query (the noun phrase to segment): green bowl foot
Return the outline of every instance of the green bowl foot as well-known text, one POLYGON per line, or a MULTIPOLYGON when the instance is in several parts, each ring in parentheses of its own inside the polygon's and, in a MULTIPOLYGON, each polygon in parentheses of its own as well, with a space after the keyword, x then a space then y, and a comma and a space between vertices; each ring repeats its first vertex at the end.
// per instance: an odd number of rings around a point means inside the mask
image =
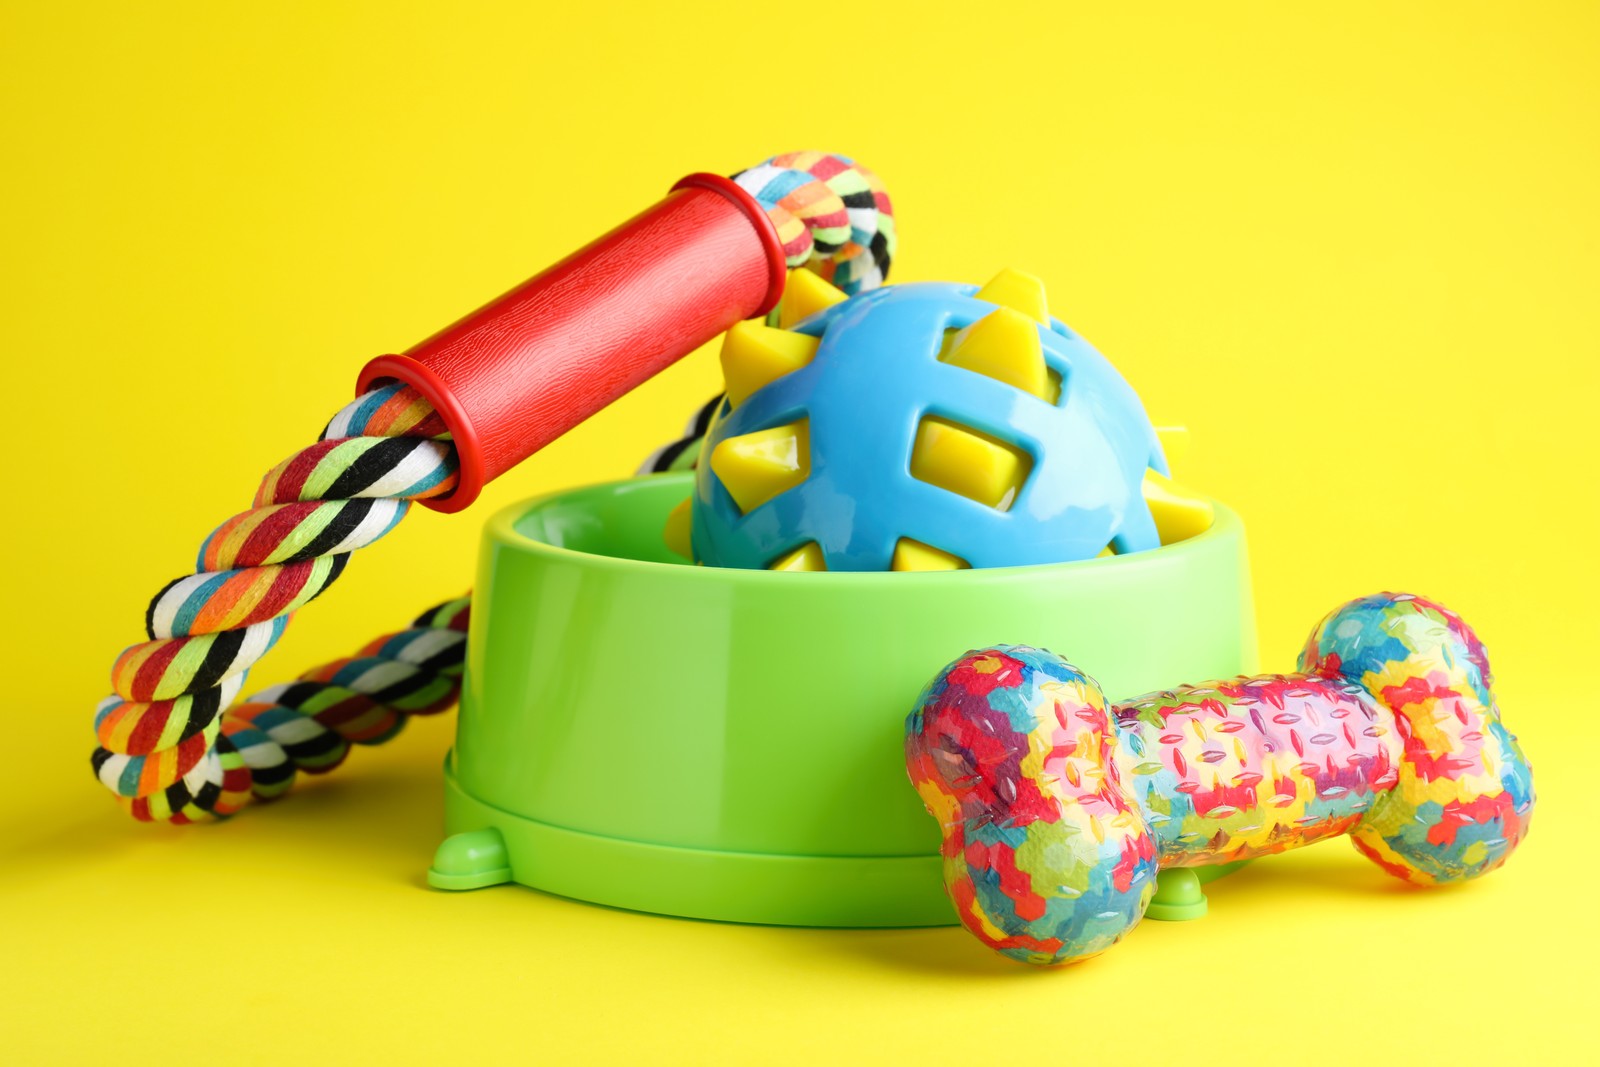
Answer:
POLYGON ((1145 913, 1145 917, 1160 921, 1186 921, 1202 918, 1207 912, 1208 906, 1207 899, 1201 887, 1201 879, 1195 870, 1190 868, 1174 868, 1158 872, 1156 891, 1145 913))
POLYGON ((444 840, 438 848, 427 877, 430 887, 446 890, 468 890, 506 883, 512 880, 512 873, 504 840, 497 829, 489 828, 454 834, 444 840))

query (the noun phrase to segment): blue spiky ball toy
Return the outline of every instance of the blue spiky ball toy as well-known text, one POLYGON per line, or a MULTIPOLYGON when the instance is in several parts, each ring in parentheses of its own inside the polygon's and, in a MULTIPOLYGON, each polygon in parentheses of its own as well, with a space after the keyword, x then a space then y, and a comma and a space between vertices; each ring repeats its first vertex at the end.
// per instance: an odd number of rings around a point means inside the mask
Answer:
POLYGON ((1168 473, 1157 436, 1134 390, 1102 355, 1048 313, 1042 283, 1020 271, 1005 271, 983 287, 943 283, 901 284, 847 298, 815 277, 798 271, 776 324, 742 323, 727 334, 721 355, 728 393, 712 422, 701 452, 688 524, 694 560, 726 567, 837 571, 926 570, 1053 563, 1157 547, 1157 530, 1140 488, 1147 469, 1168 473))

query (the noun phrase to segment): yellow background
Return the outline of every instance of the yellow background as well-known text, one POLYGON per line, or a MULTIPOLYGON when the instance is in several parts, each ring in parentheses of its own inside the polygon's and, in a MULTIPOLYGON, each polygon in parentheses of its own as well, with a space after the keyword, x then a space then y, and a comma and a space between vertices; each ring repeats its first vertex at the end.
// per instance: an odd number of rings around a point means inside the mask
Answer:
MULTIPOLYGON (((0 29, 5 217, 3 352, 11 478, 4 514, 4 782, 0 784, 0 1057, 9 1062, 496 1062, 1265 1062, 1560 1062, 1588 1056, 1596 1039, 1594 714, 1597 338, 1597 7, 1592 3, 1139 5, 390 3, 6 4, 0 29), (425 891, 420 878, 439 833, 438 762, 451 737, 447 716, 228 826, 178 830, 126 822, 89 775, 90 717, 116 650, 138 638, 144 604, 279 458, 312 440, 368 356, 404 347, 619 221, 692 169, 729 172, 795 146, 851 153, 882 173, 904 237, 894 278, 980 280, 1010 264, 1047 278, 1054 310, 1117 362, 1157 419, 1187 422, 1196 439, 1184 476, 1242 511, 1252 536, 1265 665, 1286 670, 1309 623, 1344 597, 1399 586, 1442 599, 1472 620, 1493 653, 1504 711, 1534 760, 1541 799, 1532 839, 1504 871, 1462 891, 1406 892, 1339 843, 1257 865, 1218 887, 1206 921, 1147 925, 1098 962, 1041 974, 990 956, 959 930, 846 932, 741 927, 631 915, 511 888, 458 896, 425 891)), ((469 584, 479 523, 498 506, 541 490, 626 474, 717 387, 713 354, 703 350, 503 479, 466 517, 417 512, 299 620, 250 681, 261 686, 340 654, 469 584)))

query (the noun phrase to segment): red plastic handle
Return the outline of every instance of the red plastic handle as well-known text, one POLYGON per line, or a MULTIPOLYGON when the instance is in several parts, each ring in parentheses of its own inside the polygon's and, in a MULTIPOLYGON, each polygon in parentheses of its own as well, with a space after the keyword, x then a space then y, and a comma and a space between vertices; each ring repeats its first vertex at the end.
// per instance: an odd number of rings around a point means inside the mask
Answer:
POLYGON ((454 438, 460 461, 460 484, 450 495, 423 503, 441 512, 461 511, 476 499, 484 485, 660 371, 741 320, 770 311, 782 294, 786 261, 774 226, 758 202, 727 178, 695 173, 676 183, 667 197, 601 238, 400 355, 379 356, 362 368, 358 393, 393 379, 414 387, 434 405, 454 438))

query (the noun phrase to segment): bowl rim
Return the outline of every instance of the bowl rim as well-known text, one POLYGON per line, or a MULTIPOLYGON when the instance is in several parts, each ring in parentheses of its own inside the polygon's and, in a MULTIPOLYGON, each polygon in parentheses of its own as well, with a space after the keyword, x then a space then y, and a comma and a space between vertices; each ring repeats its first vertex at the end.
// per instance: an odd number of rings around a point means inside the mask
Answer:
POLYGON ((903 588, 912 583, 971 582, 975 574, 990 580, 1041 578, 1091 568, 1108 573, 1112 568, 1139 569, 1179 564, 1187 557, 1214 551, 1223 542, 1237 542, 1243 534, 1243 523, 1237 513, 1213 497, 1203 497, 1213 505, 1214 519, 1209 528, 1184 540, 1125 555, 1044 564, 923 572, 867 571, 796 572, 702 566, 691 563, 660 562, 582 551, 539 540, 517 529, 517 523, 535 509, 562 498, 610 491, 614 496, 645 485, 675 485, 692 488, 693 471, 671 471, 574 486, 533 496, 503 507, 487 519, 483 535, 505 547, 554 561, 579 562, 593 570, 648 573, 668 578, 679 574, 696 581, 713 580, 735 583, 800 582, 866 586, 889 583, 903 588))

